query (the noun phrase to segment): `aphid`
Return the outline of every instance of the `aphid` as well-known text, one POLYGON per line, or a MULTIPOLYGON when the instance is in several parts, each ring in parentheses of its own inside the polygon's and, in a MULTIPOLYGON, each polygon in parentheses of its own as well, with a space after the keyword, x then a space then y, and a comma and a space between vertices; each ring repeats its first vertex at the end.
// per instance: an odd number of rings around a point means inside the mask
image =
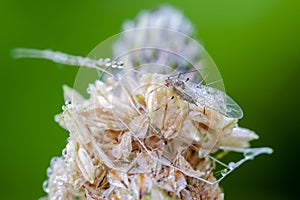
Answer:
MULTIPOLYGON (((204 113, 205 111, 205 107, 209 108, 218 112, 226 116, 231 118, 235 118, 239 119, 243 117, 243 113, 242 110, 236 102, 230 97, 222 91, 208 86, 201 83, 197 84, 190 82, 188 77, 184 82, 180 77, 183 73, 179 73, 177 77, 171 76, 167 77, 165 81, 165 86, 172 88, 173 92, 177 95, 184 100, 197 106, 199 104, 204 106, 204 113)), ((188 73, 195 72, 196 70, 193 71, 187 72, 184 73, 188 73)))
POLYGON ((184 91, 186 88, 186 84, 184 83, 190 80, 189 79, 188 77, 185 82, 181 80, 179 78, 182 73, 180 73, 177 78, 178 79, 172 79, 170 75, 165 81, 165 86, 170 87, 171 87, 174 93, 184 100, 190 103, 192 103, 198 106, 196 102, 193 97, 188 94, 185 92, 184 91))

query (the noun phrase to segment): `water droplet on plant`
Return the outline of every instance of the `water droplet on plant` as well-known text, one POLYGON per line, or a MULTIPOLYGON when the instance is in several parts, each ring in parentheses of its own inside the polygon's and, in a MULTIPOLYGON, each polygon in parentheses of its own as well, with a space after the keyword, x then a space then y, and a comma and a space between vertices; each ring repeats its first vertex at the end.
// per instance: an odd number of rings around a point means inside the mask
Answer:
POLYGON ((54 166, 54 165, 60 158, 61 157, 56 157, 56 156, 52 158, 50 162, 50 165, 53 166, 54 166))
POLYGON ((50 177, 53 173, 53 168, 52 167, 48 167, 46 171, 47 176, 50 177))
POLYGON ((118 63, 117 62, 118 68, 123 68, 124 64, 124 62, 122 61, 120 61, 118 63))
POLYGON ((43 189, 46 193, 50 193, 49 192, 48 184, 49 184, 48 180, 47 180, 43 182, 43 189))
POLYGON ((228 168, 231 170, 234 170, 232 169, 236 168, 236 164, 233 162, 231 162, 228 164, 228 168))
POLYGON ((110 62, 112 60, 109 58, 105 58, 104 61, 106 63, 110 62))
POLYGON ((90 94, 92 93, 92 91, 90 87, 87 88, 87 93, 90 94))
POLYGON ((228 171, 228 169, 222 169, 221 172, 222 177, 224 177, 228 171))
POLYGON ((100 58, 99 60, 98 58, 98 65, 101 65, 99 66, 103 65, 104 60, 102 59, 104 58, 100 58))
POLYGON ((66 157, 67 153, 67 149, 65 147, 62 151, 62 156, 65 157, 66 157))
POLYGON ((199 158, 203 158, 205 156, 204 152, 200 150, 198 153, 198 156, 199 158))

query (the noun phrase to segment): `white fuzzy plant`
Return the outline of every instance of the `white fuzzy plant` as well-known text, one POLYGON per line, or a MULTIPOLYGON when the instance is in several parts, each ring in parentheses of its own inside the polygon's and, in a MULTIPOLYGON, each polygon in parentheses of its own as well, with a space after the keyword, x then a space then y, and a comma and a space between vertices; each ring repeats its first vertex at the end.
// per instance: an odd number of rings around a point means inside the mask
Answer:
MULTIPOLYGON (((104 74, 106 78, 97 80, 88 86, 89 98, 85 98, 73 89, 67 86, 63 86, 66 103, 63 107, 63 111, 55 117, 56 121, 69 132, 68 142, 60 157, 54 157, 47 171, 48 179, 44 184, 44 189, 48 196, 42 199, 128 199, 224 199, 224 194, 219 185, 220 181, 244 162, 264 153, 269 154, 273 152, 271 148, 250 148, 249 141, 259 138, 254 132, 238 126, 238 118, 242 118, 242 112, 234 101, 229 101, 239 110, 238 114, 229 114, 232 112, 220 112, 230 106, 226 100, 228 96, 216 89, 201 85, 191 84, 178 77, 191 74, 189 65, 178 57, 156 48, 139 49, 139 53, 125 56, 123 61, 113 61, 109 59, 92 59, 88 57, 74 56, 49 50, 23 49, 15 49, 13 55, 18 58, 27 57, 47 59, 59 63, 96 69, 104 74), (225 164, 221 160, 229 152, 234 152, 242 154, 242 159, 225 164), (180 71, 179 75, 173 76, 165 72, 149 70, 155 67, 157 62, 162 66, 167 66, 175 71, 180 71), (115 72, 115 68, 126 72, 115 72), (148 69, 141 65, 147 63, 148 69)), ((134 21, 127 21, 124 25, 124 30, 138 30, 133 34, 129 34, 122 37, 112 46, 115 57, 140 45, 162 47, 183 55, 192 63, 198 63, 201 57, 202 50, 195 48, 190 40, 174 39, 168 30, 189 37, 193 34, 193 26, 179 11, 167 6, 163 6, 153 11, 142 11, 134 21)))

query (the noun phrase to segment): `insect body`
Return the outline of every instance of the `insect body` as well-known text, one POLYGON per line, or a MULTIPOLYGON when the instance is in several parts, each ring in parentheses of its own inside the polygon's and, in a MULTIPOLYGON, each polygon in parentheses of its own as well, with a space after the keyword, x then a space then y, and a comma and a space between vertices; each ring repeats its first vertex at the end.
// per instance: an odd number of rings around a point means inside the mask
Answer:
POLYGON ((197 104, 193 97, 188 94, 184 91, 186 89, 185 82, 179 79, 175 80, 168 77, 165 81, 165 86, 170 87, 172 87, 173 92, 179 96, 184 100, 190 103, 192 103, 196 105, 197 107, 197 104))
POLYGON ((242 110, 236 102, 224 92, 220 90, 201 84, 195 84, 190 82, 188 77, 185 82, 179 78, 181 74, 179 74, 177 78, 173 78, 169 77, 165 80, 165 86, 172 88, 173 92, 181 98, 186 101, 193 104, 198 105, 199 104, 203 106, 219 112, 224 115, 231 118, 235 118, 239 119, 243 117, 243 113, 242 110))

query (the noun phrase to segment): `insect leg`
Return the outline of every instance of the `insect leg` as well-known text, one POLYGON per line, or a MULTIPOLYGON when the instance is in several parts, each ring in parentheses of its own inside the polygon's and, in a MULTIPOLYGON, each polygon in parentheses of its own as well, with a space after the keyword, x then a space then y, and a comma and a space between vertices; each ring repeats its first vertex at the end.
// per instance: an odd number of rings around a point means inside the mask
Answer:
POLYGON ((154 109, 154 111, 156 111, 162 108, 162 107, 166 107, 169 102, 175 98, 174 94, 165 104, 158 107, 159 108, 154 109))
POLYGON ((151 93, 160 88, 164 86, 163 84, 162 86, 160 86, 151 90, 151 91, 148 92, 151 93))
POLYGON ((176 76, 177 76, 178 79, 181 75, 195 72, 200 71, 198 70, 191 70, 193 71, 181 72, 180 72, 177 74, 169 76, 167 77, 170 78, 176 76))

